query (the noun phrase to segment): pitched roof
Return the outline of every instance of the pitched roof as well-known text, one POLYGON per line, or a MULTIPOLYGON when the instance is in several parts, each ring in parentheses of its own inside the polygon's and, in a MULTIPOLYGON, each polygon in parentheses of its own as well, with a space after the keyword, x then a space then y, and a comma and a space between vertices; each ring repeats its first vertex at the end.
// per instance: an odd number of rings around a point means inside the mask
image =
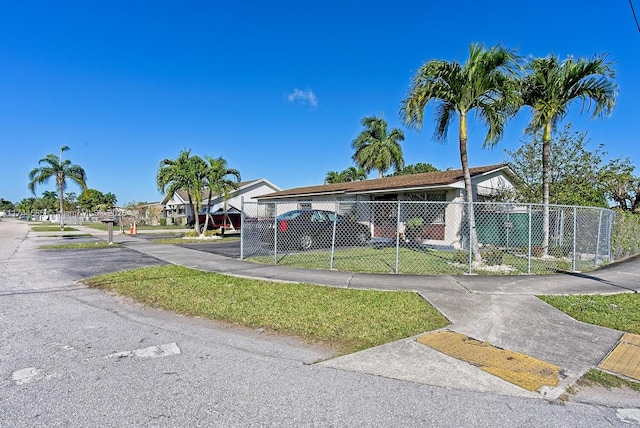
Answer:
MULTIPOLYGON (((264 178, 257 179, 242 181, 238 183, 238 188, 233 193, 242 191, 246 187, 248 187, 254 184, 262 182, 266 185, 273 188, 278 189, 278 187, 266 179, 264 178)), ((183 202, 188 202, 188 194, 186 190, 180 190, 176 191, 176 196, 180 198, 183 202)), ((204 189, 202 193, 202 200, 205 201, 209 198, 209 189, 204 189)), ((166 205, 170 199, 166 194, 161 203, 166 205)), ((214 193, 211 198, 216 198, 220 196, 214 193)))
MULTIPOLYGON (((462 169, 451 170, 405 175, 350 182, 301 187, 270 193, 262 196, 258 199, 266 199, 298 196, 315 196, 333 194, 354 194, 398 190, 404 190, 426 188, 451 185, 464 179, 462 169)), ((504 169, 512 176, 513 173, 507 164, 499 164, 470 168, 471 177, 477 176, 504 169)))

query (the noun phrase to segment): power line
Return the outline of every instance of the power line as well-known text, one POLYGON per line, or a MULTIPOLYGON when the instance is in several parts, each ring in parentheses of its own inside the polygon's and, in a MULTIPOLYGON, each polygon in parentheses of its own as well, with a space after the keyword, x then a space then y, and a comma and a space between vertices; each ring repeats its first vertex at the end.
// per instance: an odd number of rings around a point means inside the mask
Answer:
POLYGON ((635 22, 639 32, 640 32, 640 24, 636 15, 633 5, 632 0, 629 0, 629 2, 632 12, 635 22))

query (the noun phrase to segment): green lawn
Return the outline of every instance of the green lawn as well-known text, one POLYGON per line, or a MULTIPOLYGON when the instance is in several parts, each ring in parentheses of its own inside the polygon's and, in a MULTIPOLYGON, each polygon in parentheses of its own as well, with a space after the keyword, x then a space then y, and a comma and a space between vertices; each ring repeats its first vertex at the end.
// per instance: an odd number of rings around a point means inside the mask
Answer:
POLYGON ((103 275, 82 281, 87 285, 104 289, 128 296, 141 303, 187 315, 222 321, 254 328, 262 328, 277 333, 298 336, 310 342, 319 342, 333 348, 339 353, 349 353, 447 326, 448 322, 444 317, 416 293, 355 290, 304 284, 292 284, 233 277, 216 273, 205 272, 171 265, 145 268, 103 275))
POLYGON ((634 293, 622 293, 624 294, 606 295, 582 295, 560 296, 537 296, 542 300, 580 321, 631 333, 640 334, 640 294, 634 293))
POLYGON ((39 246, 38 249, 47 250, 56 250, 79 249, 93 249, 108 248, 119 247, 121 244, 114 243, 110 244, 105 241, 98 241, 94 242, 76 243, 61 244, 47 245, 39 246))
MULTIPOLYGON (((442 251, 429 249, 415 249, 400 247, 398 251, 398 273, 405 274, 430 275, 460 275, 468 272, 468 254, 461 252, 442 251)), ((383 273, 395 273, 396 247, 374 248, 362 247, 353 249, 339 249, 334 252, 333 268, 341 271, 383 273)), ((330 269, 331 255, 330 251, 312 251, 306 252, 281 253, 277 254, 277 261, 278 265, 291 266, 312 269, 330 269)), ((526 274, 528 270, 527 258, 508 253, 503 253, 502 265, 510 266, 513 270, 505 271, 494 271, 487 267, 486 269, 474 268, 473 272, 482 275, 526 274)), ((561 259, 532 259, 531 266, 531 274, 548 274, 568 270, 572 267, 568 261, 561 259)), ((274 255, 269 256, 255 256, 247 258, 248 261, 270 264, 274 264, 274 255)), ((592 269, 593 263, 580 263, 578 270, 587 271, 592 269)))
MULTIPOLYGON (((613 295, 581 295, 559 296, 539 296, 537 297, 579 321, 640 335, 640 294, 634 293, 626 293, 613 295)), ((630 381, 596 369, 591 369, 577 382, 577 386, 596 384, 603 386, 608 389, 615 388, 628 388, 640 392, 640 383, 630 381)), ((571 388, 567 391, 571 393, 575 389, 571 388)))
MULTIPOLYGON (((59 225, 33 225, 32 227, 31 225, 31 230, 35 232, 56 232, 54 231, 62 232, 62 231, 59 225)), ((65 232, 77 231, 79 230, 72 227, 65 226, 64 231, 65 232)))

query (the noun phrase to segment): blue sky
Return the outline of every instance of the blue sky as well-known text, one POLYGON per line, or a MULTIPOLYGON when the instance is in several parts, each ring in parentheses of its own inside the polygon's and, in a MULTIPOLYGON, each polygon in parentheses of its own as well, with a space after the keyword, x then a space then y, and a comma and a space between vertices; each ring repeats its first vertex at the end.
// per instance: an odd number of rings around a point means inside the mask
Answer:
MULTIPOLYGON (((640 163, 638 130, 640 90, 640 37, 628 0, 604 3, 596 0, 519 2, 507 1, 331 1, 152 1, 23 1, 0 4, 0 172, 0 197, 15 202, 29 196, 28 175, 41 158, 67 144, 71 150, 64 155, 87 170, 88 187, 116 194, 119 204, 162 199, 154 180, 160 160, 177 157, 182 148, 201 156, 221 156, 246 179, 266 178, 283 189, 322 183, 328 170, 340 171, 352 165, 352 141, 362 129, 362 117, 383 114, 390 126, 404 129, 406 138, 402 146, 406 165, 424 161, 442 169, 460 167, 456 127, 451 127, 447 143, 433 142, 433 110, 428 109, 422 133, 403 128, 397 113, 417 69, 429 59, 466 60, 469 43, 502 44, 525 56, 570 55, 583 58, 605 53, 614 64, 619 92, 616 108, 608 119, 589 120, 590 114, 579 115, 581 104, 574 105, 566 122, 573 122, 573 130, 588 131, 589 149, 603 143, 609 158, 629 156, 636 166, 640 163)), ((505 150, 519 146, 530 113, 522 111, 508 126, 501 142, 494 149, 482 149, 485 128, 470 122, 469 157, 472 167, 505 161, 505 150)), ((45 190, 55 190, 54 182, 35 188, 38 196, 45 190)), ((634 0, 635 11, 640 11, 640 1, 634 0)), ((72 183, 67 191, 80 192, 72 183)))

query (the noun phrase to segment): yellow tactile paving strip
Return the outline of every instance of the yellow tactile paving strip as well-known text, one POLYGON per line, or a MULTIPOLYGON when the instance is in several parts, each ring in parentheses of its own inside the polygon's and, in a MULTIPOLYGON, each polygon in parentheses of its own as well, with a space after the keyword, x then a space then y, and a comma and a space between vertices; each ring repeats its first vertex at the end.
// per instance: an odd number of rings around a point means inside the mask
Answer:
POLYGON ((544 386, 556 387, 559 383, 559 367, 523 354, 498 348, 486 342, 479 341, 458 333, 447 331, 425 334, 418 337, 417 341, 450 356, 470 363, 487 372, 530 391, 537 391, 544 386))
POLYGON ((636 380, 640 380, 640 335, 627 333, 623 335, 618 344, 604 360, 600 363, 599 368, 611 372, 623 375, 636 380))

